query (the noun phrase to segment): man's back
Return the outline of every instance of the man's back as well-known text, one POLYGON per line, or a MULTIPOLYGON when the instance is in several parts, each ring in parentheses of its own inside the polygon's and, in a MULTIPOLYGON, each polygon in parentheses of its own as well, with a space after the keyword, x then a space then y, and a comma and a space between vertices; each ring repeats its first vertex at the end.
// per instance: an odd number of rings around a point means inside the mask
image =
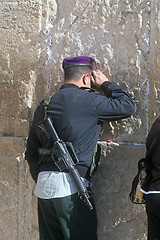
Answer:
POLYGON ((98 122, 98 117, 94 110, 92 98, 94 93, 83 90, 79 88, 75 85, 71 85, 65 84, 65 88, 63 88, 56 93, 52 98, 48 108, 47 114, 52 117, 54 125, 61 139, 67 142, 72 142, 73 145, 79 159, 80 163, 89 166, 93 155, 94 148, 99 137, 100 129, 101 131, 101 126, 98 122))
MULTIPOLYGON (((109 85, 103 86, 106 94, 112 89, 112 93, 116 99, 109 98, 101 95, 96 91, 90 91, 81 89, 77 86, 73 84, 64 84, 59 91, 58 91, 52 96, 49 104, 47 108, 47 116, 50 116, 52 118, 54 126, 59 136, 63 141, 70 142, 73 144, 75 150, 79 160, 82 165, 89 167, 91 163, 93 154, 101 129, 103 121, 107 121, 120 119, 128 116, 133 111, 132 107, 134 106, 132 101, 128 95, 126 95, 123 89, 117 85, 113 83, 109 85)), ((38 122, 44 118, 44 107, 42 102, 35 112, 34 120, 33 121, 40 144, 42 148, 48 148, 52 147, 53 143, 49 141, 45 135, 38 126, 38 122)), ((109 97, 112 97, 111 93, 109 97)))

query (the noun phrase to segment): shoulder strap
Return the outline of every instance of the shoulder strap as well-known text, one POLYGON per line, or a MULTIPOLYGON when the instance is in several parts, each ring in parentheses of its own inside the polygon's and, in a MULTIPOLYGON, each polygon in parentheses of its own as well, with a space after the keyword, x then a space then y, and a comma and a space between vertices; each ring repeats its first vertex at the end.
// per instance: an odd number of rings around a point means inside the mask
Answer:
POLYGON ((160 129, 156 134, 150 147, 146 155, 146 160, 149 160, 151 157, 153 153, 157 147, 159 143, 160 137, 160 129))
POLYGON ((53 96, 50 96, 44 100, 44 105, 45 107, 48 106, 51 100, 51 97, 53 96))
POLYGON ((49 104, 51 100, 51 97, 53 96, 49 96, 49 97, 45 99, 43 103, 44 107, 45 115, 44 119, 46 119, 47 115, 47 109, 49 104))

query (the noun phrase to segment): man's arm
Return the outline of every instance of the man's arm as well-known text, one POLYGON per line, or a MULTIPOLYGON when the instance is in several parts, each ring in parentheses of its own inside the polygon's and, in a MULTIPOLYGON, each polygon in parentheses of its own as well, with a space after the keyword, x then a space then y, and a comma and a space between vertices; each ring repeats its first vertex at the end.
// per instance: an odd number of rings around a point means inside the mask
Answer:
POLYGON ((94 103, 94 111, 97 113, 99 120, 104 121, 113 121, 129 117, 130 115, 134 113, 135 109, 134 103, 132 99, 128 93, 121 87, 115 83, 111 83, 108 79, 103 73, 98 70, 94 70, 93 73, 93 77, 91 78, 92 82, 96 87, 101 88, 104 92, 105 96, 98 95, 94 97, 93 101, 94 103))
POLYGON ((32 124, 32 125, 29 132, 29 136, 27 140, 27 144, 25 154, 25 158, 27 161, 29 165, 31 175, 33 180, 36 182, 37 180, 39 169, 39 164, 38 166, 39 160, 38 148, 41 146, 35 130, 34 124, 32 124))

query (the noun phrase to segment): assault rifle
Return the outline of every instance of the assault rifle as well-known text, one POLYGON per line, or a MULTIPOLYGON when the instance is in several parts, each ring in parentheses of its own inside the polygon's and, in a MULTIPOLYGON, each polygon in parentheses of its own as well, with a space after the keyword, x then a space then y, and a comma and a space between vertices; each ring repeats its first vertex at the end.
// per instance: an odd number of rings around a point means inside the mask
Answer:
POLYGON ((39 150, 39 154, 42 155, 50 155, 54 161, 55 164, 61 172, 67 170, 69 173, 75 184, 77 188, 78 192, 80 192, 80 198, 87 204, 91 211, 94 208, 89 200, 89 194, 85 186, 84 185, 80 175, 78 171, 75 167, 76 165, 79 161, 76 155, 75 151, 71 142, 65 142, 60 139, 53 125, 52 121, 50 117, 47 117, 44 121, 39 124, 39 127, 43 130, 44 130, 47 135, 53 140, 53 147, 50 149, 46 149, 40 148, 39 150))

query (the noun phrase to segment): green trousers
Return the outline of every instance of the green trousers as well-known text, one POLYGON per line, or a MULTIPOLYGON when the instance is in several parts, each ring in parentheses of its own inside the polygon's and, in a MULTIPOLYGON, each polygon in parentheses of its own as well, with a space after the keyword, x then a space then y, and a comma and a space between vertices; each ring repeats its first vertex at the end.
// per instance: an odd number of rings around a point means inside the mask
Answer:
POLYGON ((39 226, 40 240, 97 240, 97 219, 95 205, 93 198, 89 198, 94 207, 91 211, 88 206, 79 198, 79 193, 72 194, 74 195, 61 198, 47 199, 38 199, 38 212, 39 226))

